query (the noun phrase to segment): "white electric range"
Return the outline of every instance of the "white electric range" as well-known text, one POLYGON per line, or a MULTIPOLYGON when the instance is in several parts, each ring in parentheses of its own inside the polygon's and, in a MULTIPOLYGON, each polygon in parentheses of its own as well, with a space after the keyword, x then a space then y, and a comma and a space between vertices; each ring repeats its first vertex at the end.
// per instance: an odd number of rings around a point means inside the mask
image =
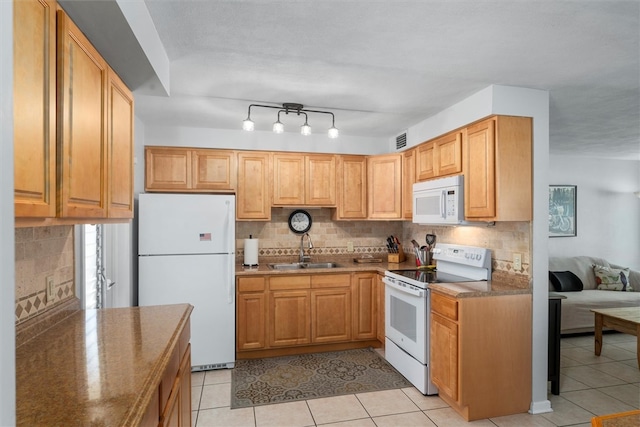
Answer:
POLYGON ((429 373, 430 295, 429 283, 455 283, 491 280, 491 250, 479 247, 437 243, 433 250, 433 258, 437 263, 437 269, 433 271, 422 269, 394 270, 386 271, 384 279, 385 287, 385 358, 420 391, 424 394, 437 394, 438 390, 431 381, 429 373))

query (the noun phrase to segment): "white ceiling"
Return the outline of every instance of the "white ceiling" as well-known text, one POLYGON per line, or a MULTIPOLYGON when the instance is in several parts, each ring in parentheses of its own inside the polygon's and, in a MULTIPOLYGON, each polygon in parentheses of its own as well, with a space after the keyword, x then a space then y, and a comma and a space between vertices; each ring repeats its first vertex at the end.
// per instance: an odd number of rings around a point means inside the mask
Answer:
MULTIPOLYGON (((105 19, 105 10, 122 0, 94 1, 64 0, 63 6, 136 93, 136 114, 145 122, 167 125, 239 129, 250 103, 302 103, 308 108, 332 111, 342 135, 388 138, 492 84, 549 90, 551 153, 640 160, 640 1, 539 1, 462 1, 450 0, 388 1, 310 0, 232 1, 144 0, 170 64, 170 96, 147 95, 136 71, 149 65, 133 59, 137 51, 113 40, 98 40, 109 30, 100 28, 98 22, 106 23, 114 31, 117 17, 105 19)), ((251 109, 257 130, 269 130, 276 116, 275 110, 251 109)), ((315 133, 331 126, 327 115, 309 115, 315 133)), ((289 119, 283 123, 292 131, 303 123, 289 119)))

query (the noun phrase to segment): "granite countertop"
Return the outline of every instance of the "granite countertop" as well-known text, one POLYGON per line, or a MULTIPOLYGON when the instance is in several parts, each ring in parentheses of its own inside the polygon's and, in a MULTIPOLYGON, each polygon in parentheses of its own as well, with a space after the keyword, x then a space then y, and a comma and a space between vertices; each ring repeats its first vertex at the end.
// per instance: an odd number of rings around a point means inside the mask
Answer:
POLYGON ((273 257, 267 261, 261 260, 260 264, 256 267, 246 267, 241 264, 236 264, 236 276, 263 275, 302 274, 317 274, 334 273, 357 272, 361 271, 366 272, 373 271, 383 273, 387 270, 402 269, 411 269, 415 268, 415 262, 412 260, 408 260, 402 263, 388 263, 386 255, 377 255, 372 258, 377 259, 381 259, 381 262, 368 262, 358 263, 354 261, 354 258, 362 258, 358 255, 346 256, 342 255, 338 256, 314 256, 311 262, 336 262, 340 267, 330 268, 321 268, 290 270, 275 270, 268 267, 269 263, 294 263, 298 260, 291 257, 281 258, 273 257))
MULTIPOLYGON (((291 257, 280 259, 274 258, 267 261, 262 261, 257 267, 246 267, 241 264, 236 264, 236 276, 266 275, 311 274, 341 273, 350 272, 373 272, 383 273, 387 270, 415 269, 415 262, 411 257, 402 263, 387 263, 385 255, 380 255, 375 258, 382 258, 382 262, 372 263, 357 263, 353 260, 358 256, 333 256, 314 257, 311 262, 336 262, 340 267, 290 270, 275 270, 268 267, 268 263, 295 262, 291 257)), ((454 283, 439 283, 429 284, 430 288, 458 298, 471 297, 482 297, 518 294, 532 294, 528 276, 512 274, 500 271, 493 271, 491 281, 454 283)))
POLYGON ((127 426, 139 424, 160 382, 173 350, 178 343, 180 333, 187 324, 193 307, 188 304, 94 310, 77 310, 41 333, 21 343, 16 347, 17 423, 24 426, 43 425, 83 426, 98 425, 114 425, 127 426))

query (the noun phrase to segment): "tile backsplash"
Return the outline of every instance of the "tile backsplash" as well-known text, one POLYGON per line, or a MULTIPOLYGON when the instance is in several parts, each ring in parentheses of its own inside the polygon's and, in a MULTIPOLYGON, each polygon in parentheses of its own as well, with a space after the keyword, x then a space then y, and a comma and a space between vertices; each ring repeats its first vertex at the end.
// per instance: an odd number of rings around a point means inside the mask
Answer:
MULTIPOLYGON (((493 270, 528 276, 530 263, 530 222, 499 222, 491 226, 429 226, 414 224, 409 221, 332 221, 330 209, 308 209, 313 221, 310 234, 314 247, 311 251, 311 256, 317 255, 386 254, 385 238, 392 234, 399 237, 407 254, 411 255, 411 240, 414 239, 422 245, 426 244, 425 237, 426 233, 436 234, 438 242, 461 244, 491 248, 493 270), (512 263, 514 253, 522 253, 522 271, 514 271, 512 263), (354 252, 347 252, 348 242, 353 242, 354 252)), ((281 208, 273 208, 271 222, 236 222, 237 261, 242 262, 244 254, 244 239, 252 236, 259 239, 259 260, 266 257, 288 257, 293 261, 297 259, 300 245, 300 237, 289 230, 287 220, 293 209, 281 208)), ((305 254, 307 245, 305 238, 305 254)))
POLYGON ((73 297, 75 293, 74 278, 74 234, 72 225, 59 226, 15 228, 15 271, 16 279, 15 294, 16 298, 15 311, 16 325, 50 309, 73 297), (54 286, 52 298, 47 298, 47 277, 53 277, 54 286))

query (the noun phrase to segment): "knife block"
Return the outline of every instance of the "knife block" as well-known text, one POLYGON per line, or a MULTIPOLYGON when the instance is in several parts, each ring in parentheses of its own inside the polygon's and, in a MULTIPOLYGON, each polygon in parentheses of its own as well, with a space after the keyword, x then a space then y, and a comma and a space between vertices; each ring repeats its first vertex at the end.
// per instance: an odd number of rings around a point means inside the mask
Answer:
POLYGON ((406 260, 402 245, 398 244, 398 253, 388 253, 388 263, 400 263, 406 260))

